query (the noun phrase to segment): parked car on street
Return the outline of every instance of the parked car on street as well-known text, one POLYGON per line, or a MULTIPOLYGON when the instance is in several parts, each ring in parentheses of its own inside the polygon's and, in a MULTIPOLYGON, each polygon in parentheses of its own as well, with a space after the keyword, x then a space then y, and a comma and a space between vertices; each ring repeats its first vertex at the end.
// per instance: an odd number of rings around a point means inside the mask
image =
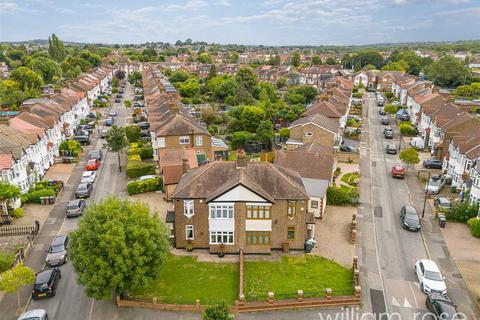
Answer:
POLYGON ((392 177, 397 178, 404 178, 406 173, 406 168, 400 165, 395 165, 397 166, 393 166, 391 172, 392 177))
POLYGON ((106 139, 107 134, 109 130, 110 129, 102 129, 101 133, 100 134, 100 138, 104 139, 105 137, 106 139))
POLYGON ((115 101, 115 103, 120 103, 121 101, 121 99, 120 98, 116 98, 115 101))
POLYGON ((80 130, 84 130, 88 132, 89 134, 93 133, 94 127, 94 125, 88 124, 84 124, 86 125, 81 125, 77 128, 80 130))
POLYGON ((396 114, 397 119, 401 121, 408 121, 410 120, 410 116, 409 115, 405 109, 398 111, 396 114))
POLYGON ((443 165, 443 162, 440 160, 433 158, 423 161, 423 167, 425 168, 432 169, 442 169, 443 165))
POLYGON ((397 146, 394 144, 387 144, 386 149, 386 153, 389 154, 397 154, 397 146))
POLYGON ((430 179, 427 184, 426 189, 427 192, 430 192, 434 194, 438 194, 443 188, 446 183, 446 180, 443 175, 434 175, 430 177, 430 179))
POLYGON ((44 309, 34 309, 26 312, 21 315, 20 316, 17 320, 48 320, 48 316, 46 310, 44 309))
POLYGON ((77 141, 82 145, 90 145, 90 140, 89 136, 85 135, 76 135, 72 138, 77 141))
POLYGON ((62 265, 67 263, 68 259, 67 255, 68 239, 68 235, 61 235, 55 237, 52 242, 47 252, 46 261, 46 265, 49 267, 62 265))
POLYGON ((438 293, 442 295, 447 295, 447 288, 445 283, 445 279, 442 275, 438 267, 434 261, 426 259, 421 259, 416 262, 414 269, 420 284, 420 289, 424 292, 428 294, 433 293, 438 293))
POLYGON ((109 112, 109 116, 112 117, 116 116, 117 114, 118 113, 114 110, 110 110, 109 112))
POLYGON ((390 127, 386 127, 383 132, 385 140, 386 139, 393 139, 393 129, 390 127))
POLYGON ((384 125, 389 125, 390 123, 389 119, 387 117, 383 117, 381 120, 381 124, 384 125))
POLYGON ((92 189, 92 184, 88 183, 82 183, 78 185, 75 193, 75 197, 78 199, 82 198, 86 198, 90 197, 91 192, 93 188, 92 189))
POLYGON ((86 166, 86 170, 89 171, 93 171, 97 170, 100 166, 100 161, 97 159, 89 159, 87 162, 86 166))
POLYGON ((413 231, 418 231, 422 228, 421 227, 420 219, 416 210, 415 207, 408 205, 404 205, 401 209, 400 216, 403 229, 404 228, 413 231))
POLYGON ((114 123, 114 119, 112 118, 107 118, 105 121, 105 126, 112 126, 114 123))
POLYGON ((37 273, 35 280, 33 289, 32 294, 32 299, 35 300, 40 298, 51 297, 55 296, 58 282, 61 277, 61 272, 59 268, 53 268, 51 269, 46 269, 37 273))
POLYGON ((96 178, 96 171, 84 171, 81 178, 81 183, 94 183, 94 182, 96 178))
POLYGON ((103 153, 101 149, 95 149, 89 152, 89 159, 96 159, 101 160, 103 155, 103 153))
POLYGON ((83 199, 76 199, 68 202, 66 213, 67 218, 74 217, 82 216, 85 208, 85 200, 83 199))
POLYGON ((436 319, 447 319, 458 320, 463 319, 458 316, 457 306, 453 302, 448 296, 437 293, 432 293, 427 296, 426 301, 426 306, 430 313, 432 313, 436 319))
POLYGON ((140 129, 144 130, 142 129, 149 129, 150 126, 148 122, 139 122, 141 123, 137 123, 137 125, 140 129))
POLYGON ((378 111, 379 115, 385 116, 386 114, 386 113, 383 108, 380 108, 378 111))

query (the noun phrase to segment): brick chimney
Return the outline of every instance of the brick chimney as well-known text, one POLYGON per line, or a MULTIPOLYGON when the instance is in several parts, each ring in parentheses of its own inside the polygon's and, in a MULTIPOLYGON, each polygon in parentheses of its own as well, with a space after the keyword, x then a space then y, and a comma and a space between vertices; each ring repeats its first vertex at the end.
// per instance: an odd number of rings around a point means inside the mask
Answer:
POLYGON ((245 168, 247 165, 247 160, 245 152, 243 149, 239 149, 237 153, 236 167, 239 168, 245 168))
POLYGON ((189 163, 187 158, 182 158, 182 170, 183 174, 185 174, 189 171, 190 167, 189 169, 189 163))

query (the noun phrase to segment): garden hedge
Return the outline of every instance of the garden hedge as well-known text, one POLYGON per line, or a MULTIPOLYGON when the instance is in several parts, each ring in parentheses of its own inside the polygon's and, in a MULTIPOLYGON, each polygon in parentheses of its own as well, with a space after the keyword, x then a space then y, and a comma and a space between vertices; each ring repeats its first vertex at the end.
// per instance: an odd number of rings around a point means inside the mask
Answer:
POLYGON ((467 223, 470 219, 477 216, 478 210, 478 205, 474 204, 469 204, 467 200, 463 202, 458 202, 454 204, 451 208, 447 210, 445 215, 448 222, 449 221, 467 223))
POLYGON ((163 190, 163 181, 162 177, 155 177, 157 178, 148 179, 141 181, 133 181, 127 184, 127 190, 129 195, 130 195, 147 192, 155 191, 159 191, 163 190))
POLYGON ((126 173, 129 178, 136 178, 145 175, 151 175, 156 173, 154 164, 150 163, 146 163, 141 161, 133 160, 129 160, 127 164, 127 166, 126 173))
POLYGON ((476 217, 469 219, 467 223, 470 228, 471 235, 475 237, 480 238, 480 219, 479 219, 476 217))
POLYGON ((54 190, 52 189, 40 189, 42 190, 37 190, 29 192, 27 195, 28 200, 26 200, 30 203, 40 203, 40 197, 55 196, 56 194, 54 190))
POLYGON ((332 205, 346 206, 351 205, 357 205, 359 201, 359 193, 357 188, 352 188, 345 186, 338 187, 336 186, 330 186, 327 190, 327 204, 332 205))
POLYGON ((153 148, 151 147, 142 147, 144 148, 140 148, 140 152, 139 153, 142 160, 146 159, 150 159, 153 158, 153 148))

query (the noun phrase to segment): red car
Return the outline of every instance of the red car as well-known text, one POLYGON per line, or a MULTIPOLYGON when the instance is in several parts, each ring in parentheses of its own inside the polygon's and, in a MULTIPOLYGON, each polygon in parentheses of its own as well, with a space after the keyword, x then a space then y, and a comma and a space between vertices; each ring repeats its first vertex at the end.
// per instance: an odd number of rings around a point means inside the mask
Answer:
POLYGON ((398 165, 394 166, 393 165, 391 172, 392 177, 401 178, 403 179, 405 176, 406 172, 406 168, 402 166, 398 165))
POLYGON ((98 169, 100 165, 100 161, 97 159, 91 159, 87 161, 86 170, 89 171, 94 171, 98 169))

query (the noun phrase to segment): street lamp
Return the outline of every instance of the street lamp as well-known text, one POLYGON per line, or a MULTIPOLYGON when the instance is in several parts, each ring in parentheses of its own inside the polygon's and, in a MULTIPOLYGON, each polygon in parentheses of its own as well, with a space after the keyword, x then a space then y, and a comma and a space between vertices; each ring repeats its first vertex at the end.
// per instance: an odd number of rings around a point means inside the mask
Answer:
POLYGON ((426 203, 428 195, 428 186, 430 179, 431 174, 430 171, 423 170, 419 170, 419 173, 426 172, 428 173, 427 186, 425 189, 425 194, 423 207, 422 212, 422 220, 424 217, 425 213, 426 203))

